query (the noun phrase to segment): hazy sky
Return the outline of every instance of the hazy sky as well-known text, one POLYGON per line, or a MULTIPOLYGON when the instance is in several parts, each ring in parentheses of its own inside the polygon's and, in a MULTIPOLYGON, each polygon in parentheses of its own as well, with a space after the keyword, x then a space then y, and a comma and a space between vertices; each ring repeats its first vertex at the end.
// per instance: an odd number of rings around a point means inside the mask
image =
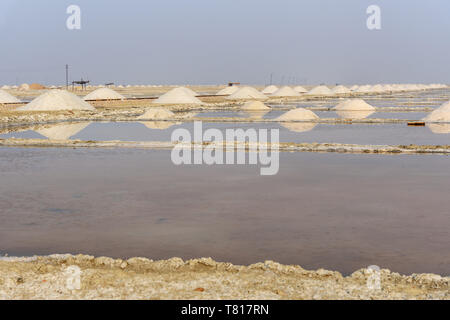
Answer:
POLYGON ((339 83, 450 82, 450 0, 444 0, 234 0, 29 0, 0 0, 0 84, 30 83, 61 84, 65 82, 65 63, 71 65, 71 81, 86 77, 94 83, 114 82, 118 84, 208 84, 235 81, 252 84, 267 84, 273 72, 273 83, 292 83, 295 77, 297 83, 339 83), (374 3, 381 7, 382 30, 371 31, 366 28, 366 8, 374 3), (68 30, 66 9, 71 3, 81 7, 81 30, 68 30))

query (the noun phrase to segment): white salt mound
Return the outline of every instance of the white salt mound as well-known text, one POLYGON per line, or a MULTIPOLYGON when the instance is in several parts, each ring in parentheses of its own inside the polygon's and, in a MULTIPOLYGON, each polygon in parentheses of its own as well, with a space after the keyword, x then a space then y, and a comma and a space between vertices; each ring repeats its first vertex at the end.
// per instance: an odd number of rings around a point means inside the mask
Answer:
POLYGON ((77 134, 86 128, 91 122, 83 122, 81 123, 64 124, 59 124, 53 125, 49 127, 44 127, 41 129, 33 130, 36 132, 52 140, 67 140, 71 137, 77 134))
POLYGON ((216 95, 230 95, 236 92, 240 88, 237 86, 229 86, 217 92, 216 95))
POLYGON ((310 95, 314 95, 318 96, 325 95, 331 95, 333 94, 331 90, 328 87, 324 86, 318 86, 314 88, 305 94, 310 95))
POLYGON ((315 120, 320 118, 313 112, 309 110, 302 108, 296 108, 285 113, 279 117, 278 116, 277 120, 282 121, 302 121, 315 120))
POLYGON ((28 84, 24 83, 25 84, 20 85, 19 90, 23 91, 30 90, 30 86, 28 84))
POLYGON ((262 110, 270 110, 270 108, 260 101, 250 101, 246 103, 242 106, 243 111, 244 110, 249 110, 249 111, 253 110, 257 111, 262 110))
POLYGON ((85 96, 84 99, 85 101, 92 100, 122 100, 126 99, 124 96, 109 88, 99 88, 101 89, 97 89, 94 91, 85 96))
POLYGON ((285 86, 283 87, 271 94, 271 96, 284 97, 299 97, 300 95, 299 93, 294 90, 291 87, 285 86))
POLYGON ((341 111, 375 111, 374 107, 366 103, 364 100, 360 99, 348 99, 338 104, 334 109, 334 110, 341 111))
POLYGON ((250 87, 242 87, 234 93, 227 97, 226 98, 226 99, 231 100, 254 100, 252 99, 260 100, 264 100, 268 99, 265 95, 254 88, 250 87))
POLYGON ((279 89, 277 86, 273 85, 270 85, 268 86, 262 90, 262 93, 265 94, 271 94, 275 92, 279 89))
POLYGON ((340 85, 335 87, 331 90, 333 94, 347 94, 351 92, 349 89, 342 85, 340 85))
POLYGON ((152 103, 159 104, 202 104, 202 101, 197 98, 186 90, 188 88, 179 87, 171 90, 161 96, 152 103))
POLYGON ((183 90, 187 93, 195 97, 199 94, 198 93, 194 91, 193 90, 186 87, 178 87, 183 90))
POLYGON ((437 109, 432 112, 426 117, 423 120, 427 122, 441 122, 450 123, 450 101, 448 101, 441 106, 437 109))
POLYGON ((0 103, 17 103, 21 102, 21 101, 12 95, 5 91, 1 90, 0 91, 0 103))
POLYGON ((48 91, 36 98, 25 106, 15 109, 21 111, 45 111, 68 110, 86 110, 95 111, 95 108, 88 103, 84 101, 77 96, 71 93, 64 90, 57 89, 48 91))
POLYGON ((163 108, 152 108, 147 111, 142 115, 137 118, 140 119, 169 119, 174 117, 175 115, 174 113, 169 110, 167 110, 163 108))
POLYGON ((11 87, 7 85, 3 85, 1 88, 1 89, 6 90, 12 89, 11 88, 11 87))
POLYGON ((303 87, 301 86, 297 86, 293 88, 296 92, 301 93, 305 93, 309 92, 303 87))
POLYGON ((362 85, 364 86, 360 86, 356 91, 355 89, 355 92, 360 93, 370 93, 374 92, 372 90, 372 86, 368 85, 362 85))

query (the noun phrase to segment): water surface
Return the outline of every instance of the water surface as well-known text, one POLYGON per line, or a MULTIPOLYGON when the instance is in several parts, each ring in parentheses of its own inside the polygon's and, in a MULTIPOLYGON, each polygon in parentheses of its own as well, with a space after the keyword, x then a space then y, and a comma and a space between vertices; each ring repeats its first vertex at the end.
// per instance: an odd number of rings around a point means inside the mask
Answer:
POLYGON ((23 255, 62 253, 80 253, 116 257, 145 256, 156 260, 178 256, 185 259, 205 256, 242 265, 270 259, 287 264, 298 264, 308 269, 327 268, 347 273, 374 264, 402 273, 429 272, 450 275, 450 221, 449 216, 450 162, 447 156, 403 155, 394 156, 304 153, 281 153, 280 173, 275 176, 260 176, 258 166, 175 166, 170 163, 170 151, 135 150, 35 149, 0 148, 0 253, 23 255))

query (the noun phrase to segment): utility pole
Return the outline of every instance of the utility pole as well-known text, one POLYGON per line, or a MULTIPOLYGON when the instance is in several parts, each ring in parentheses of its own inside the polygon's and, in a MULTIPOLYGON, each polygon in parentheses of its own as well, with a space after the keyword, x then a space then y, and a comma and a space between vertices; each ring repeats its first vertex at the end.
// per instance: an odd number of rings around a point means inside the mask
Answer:
POLYGON ((66 64, 66 90, 68 90, 69 82, 69 66, 70 65, 66 64))
POLYGON ((270 85, 274 84, 273 83, 272 81, 273 79, 273 73, 271 73, 270 76, 270 85))

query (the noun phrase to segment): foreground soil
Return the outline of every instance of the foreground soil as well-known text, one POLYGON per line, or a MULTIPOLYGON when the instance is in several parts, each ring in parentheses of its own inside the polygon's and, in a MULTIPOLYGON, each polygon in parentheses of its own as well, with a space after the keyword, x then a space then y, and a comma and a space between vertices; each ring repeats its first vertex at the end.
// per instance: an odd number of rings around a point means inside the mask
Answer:
POLYGON ((0 299, 443 299, 450 300, 450 278, 431 274, 415 274, 408 276, 403 276, 385 269, 380 270, 380 287, 367 285, 373 277, 373 270, 361 269, 346 277, 337 272, 324 270, 308 271, 298 266, 288 266, 269 261, 248 266, 238 266, 227 263, 216 262, 209 258, 196 259, 187 261, 177 258, 160 261, 154 261, 144 258, 134 258, 126 260, 80 255, 55 255, 44 257, 22 258, 0 258, 0 299), (80 289, 73 289, 69 271, 75 267, 81 271, 80 289))

